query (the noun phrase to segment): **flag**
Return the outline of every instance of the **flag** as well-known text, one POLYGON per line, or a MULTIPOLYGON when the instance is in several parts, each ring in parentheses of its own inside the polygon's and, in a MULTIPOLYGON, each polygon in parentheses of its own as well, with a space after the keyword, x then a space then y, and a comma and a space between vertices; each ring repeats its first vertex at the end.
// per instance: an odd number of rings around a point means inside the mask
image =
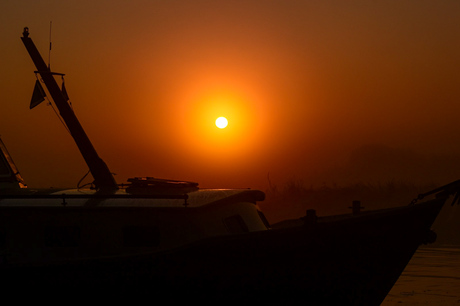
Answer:
POLYGON ((43 88, 38 80, 36 80, 36 81, 32 97, 30 104, 30 109, 31 109, 38 105, 45 100, 46 94, 43 88))

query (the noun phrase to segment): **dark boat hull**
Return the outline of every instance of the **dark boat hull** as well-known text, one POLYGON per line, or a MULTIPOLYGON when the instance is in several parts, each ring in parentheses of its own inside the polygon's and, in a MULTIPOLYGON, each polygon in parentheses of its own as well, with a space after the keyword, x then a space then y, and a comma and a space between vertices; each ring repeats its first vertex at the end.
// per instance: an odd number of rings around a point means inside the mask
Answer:
POLYGON ((106 259, 98 259, 43 266, 6 268, 1 270, 2 283, 8 284, 8 291, 27 286, 39 293, 47 292, 52 287, 54 292, 78 291, 84 294, 132 294, 161 296, 176 302, 198 300, 210 302, 219 302, 231 300, 240 301, 297 303, 301 302, 310 305, 379 305, 397 280, 419 245, 426 243, 430 233, 430 228, 446 199, 438 199, 416 205, 357 216, 345 219, 302 226, 207 239, 193 245, 167 252, 106 259))

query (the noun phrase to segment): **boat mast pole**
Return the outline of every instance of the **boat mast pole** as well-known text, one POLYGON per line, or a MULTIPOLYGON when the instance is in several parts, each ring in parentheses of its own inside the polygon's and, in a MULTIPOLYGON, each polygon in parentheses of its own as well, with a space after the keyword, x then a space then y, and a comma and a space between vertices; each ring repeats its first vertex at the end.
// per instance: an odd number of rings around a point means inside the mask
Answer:
POLYGON ((91 172, 94 179, 94 184, 98 190, 111 191, 118 189, 117 183, 105 162, 100 158, 81 125, 72 109, 64 97, 50 69, 46 64, 32 40, 29 36, 28 28, 26 27, 21 38, 27 50, 48 90, 69 130, 91 172))

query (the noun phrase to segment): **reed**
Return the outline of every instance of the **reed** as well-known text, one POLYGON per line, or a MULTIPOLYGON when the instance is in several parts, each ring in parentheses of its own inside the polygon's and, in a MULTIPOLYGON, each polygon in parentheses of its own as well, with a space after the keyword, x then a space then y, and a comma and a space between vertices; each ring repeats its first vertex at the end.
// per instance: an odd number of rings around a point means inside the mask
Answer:
POLYGON ((260 204, 260 206, 271 223, 287 219, 298 218, 304 215, 307 209, 315 209, 318 215, 328 215, 348 213, 352 211, 349 208, 354 200, 360 200, 365 210, 369 210, 407 205, 419 194, 435 188, 434 184, 428 184, 422 186, 407 182, 392 180, 386 182, 368 183, 363 182, 346 185, 340 185, 336 183, 329 185, 325 183, 321 185, 308 184, 301 180, 291 179, 280 185, 276 185, 269 180, 268 187, 266 191, 266 200, 260 204))

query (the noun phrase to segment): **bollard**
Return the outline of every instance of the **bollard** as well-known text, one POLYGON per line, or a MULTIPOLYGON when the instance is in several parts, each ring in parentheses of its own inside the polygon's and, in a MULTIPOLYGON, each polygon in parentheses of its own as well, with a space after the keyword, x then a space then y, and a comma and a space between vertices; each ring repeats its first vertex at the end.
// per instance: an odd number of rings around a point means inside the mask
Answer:
POLYGON ((357 200, 356 200, 352 202, 352 207, 348 207, 352 209, 352 215, 355 216, 360 214, 361 209, 363 209, 365 208, 361 206, 361 202, 357 200))
POLYGON ((304 217, 305 225, 313 225, 317 223, 317 219, 316 210, 312 209, 308 209, 306 212, 306 216, 304 217))

